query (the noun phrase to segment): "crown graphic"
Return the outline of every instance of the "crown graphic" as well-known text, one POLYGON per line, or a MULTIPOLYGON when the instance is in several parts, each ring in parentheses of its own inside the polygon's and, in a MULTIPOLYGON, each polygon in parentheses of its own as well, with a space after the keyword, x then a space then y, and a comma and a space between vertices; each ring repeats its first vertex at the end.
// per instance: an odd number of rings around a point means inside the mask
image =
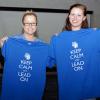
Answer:
POLYGON ((74 48, 78 48, 78 44, 75 40, 73 43, 72 41, 72 47, 74 48))

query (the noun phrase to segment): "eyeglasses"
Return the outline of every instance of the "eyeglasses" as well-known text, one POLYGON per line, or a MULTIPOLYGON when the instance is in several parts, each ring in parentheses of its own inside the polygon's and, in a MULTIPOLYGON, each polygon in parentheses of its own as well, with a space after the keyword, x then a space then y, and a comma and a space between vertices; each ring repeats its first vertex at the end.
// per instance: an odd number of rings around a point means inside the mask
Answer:
POLYGON ((37 23, 24 23, 25 26, 37 26, 37 23))

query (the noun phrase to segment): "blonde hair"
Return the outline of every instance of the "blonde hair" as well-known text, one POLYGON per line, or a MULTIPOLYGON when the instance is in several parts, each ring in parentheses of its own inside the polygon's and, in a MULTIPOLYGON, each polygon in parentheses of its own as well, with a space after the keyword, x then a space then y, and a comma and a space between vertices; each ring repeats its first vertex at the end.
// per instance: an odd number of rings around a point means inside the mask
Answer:
POLYGON ((37 20, 38 22, 37 17, 37 16, 35 12, 31 10, 27 10, 23 15, 22 20, 23 25, 24 24, 24 20, 26 16, 30 16, 33 15, 36 19, 36 26, 37 24, 37 20))

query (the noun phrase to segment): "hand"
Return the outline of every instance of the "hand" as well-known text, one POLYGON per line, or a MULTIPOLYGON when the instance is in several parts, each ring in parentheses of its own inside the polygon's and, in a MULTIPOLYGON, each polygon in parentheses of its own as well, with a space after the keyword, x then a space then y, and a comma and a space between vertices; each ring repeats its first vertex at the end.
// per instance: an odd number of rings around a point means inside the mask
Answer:
POLYGON ((1 48, 6 40, 7 42, 8 37, 9 36, 6 36, 0 39, 0 46, 1 48))

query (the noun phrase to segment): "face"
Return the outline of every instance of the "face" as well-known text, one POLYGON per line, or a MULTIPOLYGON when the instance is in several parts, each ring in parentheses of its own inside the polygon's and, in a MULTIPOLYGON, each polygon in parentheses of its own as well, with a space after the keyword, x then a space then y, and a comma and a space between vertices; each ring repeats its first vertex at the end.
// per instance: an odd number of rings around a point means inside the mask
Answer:
POLYGON ((82 23, 85 19, 86 18, 83 13, 83 10, 80 8, 73 8, 70 13, 69 18, 70 24, 71 22, 72 30, 79 30, 81 27, 82 23))
POLYGON ((23 30, 24 28, 24 34, 33 35, 37 28, 36 22, 37 24, 35 16, 31 15, 27 15, 24 19, 23 30))

